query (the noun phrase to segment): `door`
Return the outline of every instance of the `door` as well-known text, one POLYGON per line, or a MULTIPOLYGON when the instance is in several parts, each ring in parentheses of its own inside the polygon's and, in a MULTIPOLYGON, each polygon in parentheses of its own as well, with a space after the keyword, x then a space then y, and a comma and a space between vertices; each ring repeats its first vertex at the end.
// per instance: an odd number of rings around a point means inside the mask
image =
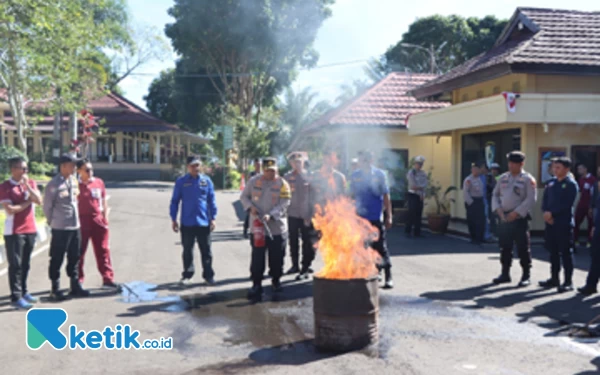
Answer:
POLYGON ((600 166, 600 146, 572 146, 571 153, 573 164, 572 171, 578 179, 580 176, 577 175, 577 165, 584 164, 588 168, 588 172, 593 175, 597 175, 598 166, 600 166))

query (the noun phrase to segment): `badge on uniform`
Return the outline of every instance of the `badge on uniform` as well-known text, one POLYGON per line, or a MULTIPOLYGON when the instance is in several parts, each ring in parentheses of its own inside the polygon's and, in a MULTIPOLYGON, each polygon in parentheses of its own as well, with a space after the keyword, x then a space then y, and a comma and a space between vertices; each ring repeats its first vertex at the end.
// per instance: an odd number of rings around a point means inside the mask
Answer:
POLYGON ((209 183, 205 180, 201 180, 200 182, 200 186, 207 186, 208 184, 209 183))
POLYGON ((59 194, 59 198, 64 198, 68 197, 69 193, 67 190, 63 190, 65 191, 60 191, 59 194))
POLYGON ((562 187, 564 190, 567 186, 567 184, 565 183, 563 183, 562 187))
POLYGON ((91 191, 92 197, 96 199, 100 199, 101 195, 101 190, 98 188, 92 188, 91 191))

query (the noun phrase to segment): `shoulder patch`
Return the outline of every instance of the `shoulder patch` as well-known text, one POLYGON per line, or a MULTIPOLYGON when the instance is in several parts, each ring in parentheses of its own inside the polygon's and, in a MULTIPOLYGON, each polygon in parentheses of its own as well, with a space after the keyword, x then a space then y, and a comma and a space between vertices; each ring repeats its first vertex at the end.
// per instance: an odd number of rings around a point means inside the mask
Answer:
POLYGON ((291 197, 291 191, 289 186, 287 183, 283 183, 280 190, 280 198, 285 199, 290 199, 291 197))

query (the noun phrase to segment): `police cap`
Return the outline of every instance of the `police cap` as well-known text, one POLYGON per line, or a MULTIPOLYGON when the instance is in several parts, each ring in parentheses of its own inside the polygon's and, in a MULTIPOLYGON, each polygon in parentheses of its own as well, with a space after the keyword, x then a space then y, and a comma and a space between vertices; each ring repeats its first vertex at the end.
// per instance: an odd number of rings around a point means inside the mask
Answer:
POLYGON ((297 160, 307 160, 306 153, 304 152, 294 151, 296 152, 291 152, 291 153, 287 155, 287 160, 291 162, 297 160))
POLYGON ((425 157, 421 156, 417 156, 416 158, 415 156, 414 163, 416 163, 423 164, 425 161, 426 160, 425 157))
POLYGON ((507 158, 509 162, 520 163, 524 162, 526 157, 524 153, 520 151, 513 151, 507 154, 507 158))
POLYGON ((268 169, 277 170, 278 168, 276 159, 271 157, 267 157, 269 158, 264 158, 262 163, 263 169, 268 169))

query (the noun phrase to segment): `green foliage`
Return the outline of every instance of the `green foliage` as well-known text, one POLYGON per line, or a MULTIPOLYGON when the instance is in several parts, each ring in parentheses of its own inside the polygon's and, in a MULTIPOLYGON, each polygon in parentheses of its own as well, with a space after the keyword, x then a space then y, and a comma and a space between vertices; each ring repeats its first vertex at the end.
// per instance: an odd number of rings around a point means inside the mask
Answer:
MULTIPOLYGON (((318 55, 312 46, 321 23, 331 15, 330 7, 334 0, 234 0, 224 1, 202 0, 176 0, 169 13, 176 21, 165 28, 176 52, 182 56, 188 67, 203 68, 209 73, 209 78, 225 103, 239 107, 241 115, 248 119, 256 108, 270 104, 283 87, 287 87, 295 77, 297 66, 311 67, 317 64, 318 55)), ((257 118, 261 112, 256 112, 257 118)))
POLYGON ((30 161, 28 167, 29 165, 30 173, 33 175, 51 175, 54 171, 55 167, 53 164, 49 163, 45 163, 33 161, 30 161))
POLYGON ((10 176, 10 169, 8 165, 8 160, 15 157, 21 157, 27 161, 28 159, 26 154, 18 149, 14 147, 8 146, 0 146, 0 179, 3 181, 7 180, 10 176))
POLYGON ((454 186, 450 186, 444 191, 441 185, 438 181, 434 181, 432 175, 433 167, 430 167, 427 177, 428 179, 428 186, 425 192, 425 198, 428 199, 433 198, 436 205, 436 209, 435 213, 438 215, 450 215, 450 207, 452 203, 455 203, 455 199, 448 195, 453 192, 459 190, 454 186))
POLYGON ((241 182, 241 173, 234 169, 230 168, 223 168, 222 166, 213 163, 205 169, 205 173, 211 178, 216 189, 220 190, 223 189, 223 173, 227 174, 226 175, 225 180, 225 189, 230 189, 239 190, 241 182))
POLYGON ((488 16, 481 19, 473 17, 467 18, 455 15, 447 16, 435 15, 418 19, 410 25, 409 29, 395 46, 390 47, 381 60, 373 62, 370 67, 385 74, 391 71, 408 71, 416 73, 429 73, 431 69, 431 55, 430 50, 432 50, 435 58, 435 65, 433 71, 437 73, 444 73, 461 64, 473 57, 490 49, 493 45, 508 21, 497 19, 493 16, 488 16), (417 45, 423 48, 412 47, 405 44, 417 45))

